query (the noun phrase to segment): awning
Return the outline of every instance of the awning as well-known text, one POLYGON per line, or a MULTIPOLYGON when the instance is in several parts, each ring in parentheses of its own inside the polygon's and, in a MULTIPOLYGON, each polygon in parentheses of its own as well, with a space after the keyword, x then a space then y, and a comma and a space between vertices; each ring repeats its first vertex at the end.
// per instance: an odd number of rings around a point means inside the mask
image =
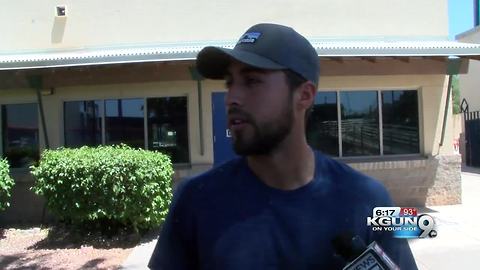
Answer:
MULTIPOLYGON (((236 44, 232 41, 230 42, 176 43, 153 45, 113 47, 90 47, 60 50, 56 49, 40 51, 28 51, 8 53, 0 53, 0 70, 30 69, 77 66, 148 62, 179 61, 189 61, 194 60, 198 52, 205 46, 218 46, 231 48, 236 44)), ((457 57, 480 58, 480 44, 466 43, 442 40, 413 41, 343 40, 326 40, 312 39, 311 42, 320 57, 443 57, 457 57)))

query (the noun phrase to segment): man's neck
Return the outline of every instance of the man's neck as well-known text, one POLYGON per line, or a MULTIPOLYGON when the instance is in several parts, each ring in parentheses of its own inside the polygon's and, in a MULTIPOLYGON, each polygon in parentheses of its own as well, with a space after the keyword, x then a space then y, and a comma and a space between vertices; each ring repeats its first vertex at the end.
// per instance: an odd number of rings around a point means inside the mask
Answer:
POLYGON ((293 190, 301 187, 309 183, 314 178, 315 164, 315 158, 312 150, 305 141, 304 142, 296 145, 291 143, 287 146, 285 145, 276 150, 275 152, 269 155, 255 156, 248 156, 247 161, 250 168, 262 182, 271 187, 283 190, 293 190))

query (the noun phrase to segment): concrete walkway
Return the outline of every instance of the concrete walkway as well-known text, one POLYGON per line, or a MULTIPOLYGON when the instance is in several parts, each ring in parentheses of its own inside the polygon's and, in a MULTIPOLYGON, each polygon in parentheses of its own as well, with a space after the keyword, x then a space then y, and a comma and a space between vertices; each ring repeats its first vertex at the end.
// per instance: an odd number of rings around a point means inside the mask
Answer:
POLYGON ((145 270, 149 269, 147 266, 149 260, 154 249, 159 235, 159 230, 153 232, 146 235, 142 240, 140 244, 136 246, 125 261, 120 269, 131 270, 145 270))
MULTIPOLYGON (((438 206, 419 209, 420 213, 428 213, 434 217, 438 234, 437 238, 427 239, 420 239, 408 240, 418 266, 420 270, 445 269, 479 269, 476 263, 476 259, 480 257, 480 236, 477 232, 480 227, 480 216, 479 212, 480 204, 480 169, 467 168, 462 168, 462 199, 463 203, 460 205, 438 206)), ((154 232, 146 237, 132 252, 124 263, 121 269, 135 270, 148 269, 147 264, 155 246, 158 235, 158 232, 154 232)))
POLYGON ((420 239, 410 240, 409 243, 418 265, 419 269, 423 270, 440 269, 480 269, 477 264, 477 261, 480 257, 480 236, 477 231, 480 229, 480 216, 479 212, 480 202, 480 169, 462 168, 462 205, 454 205, 430 207, 424 211, 434 217, 437 227, 438 237, 431 239, 420 239))

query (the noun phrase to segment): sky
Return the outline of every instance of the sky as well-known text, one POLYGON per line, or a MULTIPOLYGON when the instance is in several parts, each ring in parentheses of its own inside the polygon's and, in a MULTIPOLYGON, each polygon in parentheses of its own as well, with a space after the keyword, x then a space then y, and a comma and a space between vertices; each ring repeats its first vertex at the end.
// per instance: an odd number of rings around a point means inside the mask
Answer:
POLYGON ((473 6, 474 0, 448 0, 449 30, 449 39, 454 40, 456 35, 466 31, 473 28, 474 22, 474 18, 473 13, 474 15, 473 6))

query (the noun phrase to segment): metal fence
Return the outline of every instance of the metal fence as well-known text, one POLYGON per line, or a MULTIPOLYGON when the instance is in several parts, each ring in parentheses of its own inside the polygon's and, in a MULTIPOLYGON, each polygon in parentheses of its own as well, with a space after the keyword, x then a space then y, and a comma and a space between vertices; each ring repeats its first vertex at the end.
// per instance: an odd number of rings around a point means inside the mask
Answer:
POLYGON ((465 160, 467 166, 480 167, 480 111, 475 111, 473 112, 464 112, 465 126, 465 152, 466 162, 465 160))

